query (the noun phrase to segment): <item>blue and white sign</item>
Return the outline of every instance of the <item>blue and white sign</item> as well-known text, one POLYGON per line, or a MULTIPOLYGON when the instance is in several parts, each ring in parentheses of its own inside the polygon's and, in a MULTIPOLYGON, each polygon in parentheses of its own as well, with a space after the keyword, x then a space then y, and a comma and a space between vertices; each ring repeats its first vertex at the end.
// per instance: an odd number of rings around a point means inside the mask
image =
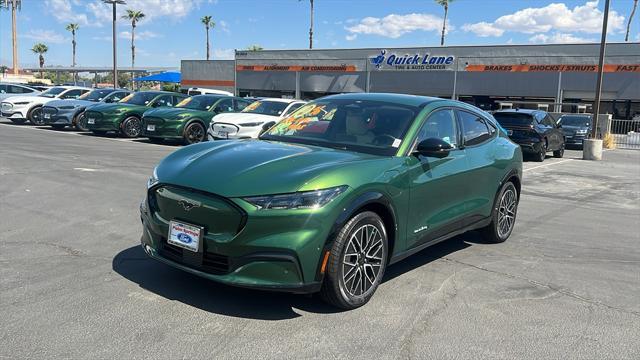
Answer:
POLYGON ((451 55, 432 55, 428 53, 424 54, 417 53, 413 54, 406 54, 390 53, 388 54, 386 50, 381 50, 379 54, 369 58, 370 62, 376 69, 381 70, 453 70, 455 62, 455 57, 451 55))

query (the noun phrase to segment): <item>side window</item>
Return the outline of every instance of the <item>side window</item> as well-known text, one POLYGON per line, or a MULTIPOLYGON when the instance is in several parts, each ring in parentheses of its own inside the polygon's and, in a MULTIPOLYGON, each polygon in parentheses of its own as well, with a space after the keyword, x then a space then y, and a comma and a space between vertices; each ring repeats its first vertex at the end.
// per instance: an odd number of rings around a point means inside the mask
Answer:
POLYGON ((543 114, 545 113, 537 112, 533 115, 537 123, 542 125, 546 125, 544 122, 545 115, 543 114))
POLYGON ((252 102, 250 102, 245 100, 237 99, 235 101, 236 107, 236 111, 240 111, 242 110, 252 102))
POLYGON ((218 113, 233 112, 233 101, 230 97, 230 99, 224 99, 220 101, 219 101, 214 110, 215 113, 218 113))
POLYGON ((552 119, 550 115, 547 114, 545 117, 544 122, 545 125, 552 127, 556 127, 556 122, 552 119))
POLYGON ((463 133, 463 138, 465 145, 470 146, 479 144, 491 138, 492 136, 484 119, 472 113, 465 111, 458 111, 459 119, 460 117, 463 133))
POLYGON ((296 103, 292 105, 291 105, 287 111, 283 114, 282 113, 282 117, 284 117, 288 116, 294 112, 303 105, 305 104, 303 103, 296 103))
POLYGON ((115 92, 107 96, 111 99, 111 102, 117 102, 121 100, 126 96, 129 94, 125 92, 115 92))
POLYGON ((438 110, 430 115, 420 129, 416 140, 416 144, 429 138, 439 138, 456 148, 458 147, 458 137, 457 124, 453 110, 449 109, 442 110, 438 110))
POLYGON ((19 86, 9 85, 5 86, 7 87, 9 93, 14 93, 18 94, 25 93, 30 93, 32 92, 30 89, 19 86))
POLYGON ((0 93, 7 93, 7 90, 8 86, 6 85, 4 85, 0 84, 0 93))
POLYGON ((83 93, 82 90, 78 89, 73 89, 75 90, 70 90, 65 93, 61 96, 61 99, 75 99, 77 98, 83 93))
POLYGON ((163 107, 167 106, 169 107, 173 106, 172 97, 171 95, 163 95, 156 100, 153 105, 155 107, 163 107))
POLYGON ((186 98, 187 97, 181 96, 173 96, 173 103, 174 107, 176 105, 186 98))

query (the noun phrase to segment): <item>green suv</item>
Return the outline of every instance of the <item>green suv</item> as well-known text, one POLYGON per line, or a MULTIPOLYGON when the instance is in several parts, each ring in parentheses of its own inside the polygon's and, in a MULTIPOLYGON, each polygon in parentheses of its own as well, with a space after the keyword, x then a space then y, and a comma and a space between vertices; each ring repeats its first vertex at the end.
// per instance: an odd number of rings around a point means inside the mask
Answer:
POLYGON ((140 208, 143 227, 142 246, 149 256, 177 268, 216 281, 238 286, 303 293, 320 292, 325 301, 348 310, 363 305, 369 300, 382 280, 386 267, 429 246, 467 231, 478 229, 489 242, 503 242, 509 237, 514 227, 519 197, 522 172, 522 151, 488 113, 461 102, 425 97, 394 94, 345 94, 325 97, 308 103, 261 135, 259 140, 216 141, 192 145, 174 152, 160 162, 149 181, 147 195, 140 208))
POLYGON ((171 107, 188 97, 185 95, 171 92, 159 91, 143 91, 135 93, 129 95, 117 103, 108 103, 96 105, 85 112, 86 128, 96 134, 103 135, 110 131, 118 132, 124 136, 130 138, 138 137, 142 132, 142 116, 144 112, 152 108, 161 107, 171 107))
POLYGON ((185 99, 173 108, 165 108, 151 109, 145 112, 143 116, 143 131, 142 135, 147 137, 154 142, 166 139, 181 139, 186 145, 201 142, 206 140, 206 130, 209 126, 211 119, 216 115, 222 113, 240 111, 254 101, 241 98, 223 95, 198 95, 185 99))

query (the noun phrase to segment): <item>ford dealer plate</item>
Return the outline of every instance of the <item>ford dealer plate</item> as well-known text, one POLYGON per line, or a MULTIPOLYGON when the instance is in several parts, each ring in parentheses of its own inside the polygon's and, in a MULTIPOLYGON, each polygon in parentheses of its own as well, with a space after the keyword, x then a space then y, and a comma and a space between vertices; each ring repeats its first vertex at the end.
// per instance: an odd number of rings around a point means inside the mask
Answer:
POLYGON ((171 220, 169 226, 169 232, 167 240, 168 243, 197 253, 199 250, 199 245, 202 237, 203 229, 202 227, 189 224, 178 221, 171 220))
POLYGON ((147 126, 147 131, 155 131, 155 125, 150 124, 148 125, 147 126))
POLYGON ((87 121, 88 124, 95 124, 95 119, 93 118, 88 118, 87 121))

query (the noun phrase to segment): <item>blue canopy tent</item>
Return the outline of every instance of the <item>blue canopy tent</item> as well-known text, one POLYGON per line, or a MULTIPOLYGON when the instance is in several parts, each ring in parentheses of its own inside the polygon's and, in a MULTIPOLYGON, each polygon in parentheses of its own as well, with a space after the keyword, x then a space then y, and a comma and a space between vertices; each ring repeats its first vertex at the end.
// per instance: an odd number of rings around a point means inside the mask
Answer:
POLYGON ((159 73, 133 79, 133 81, 137 82, 146 81, 152 81, 172 83, 181 83, 181 73, 176 71, 168 71, 166 72, 159 73))

